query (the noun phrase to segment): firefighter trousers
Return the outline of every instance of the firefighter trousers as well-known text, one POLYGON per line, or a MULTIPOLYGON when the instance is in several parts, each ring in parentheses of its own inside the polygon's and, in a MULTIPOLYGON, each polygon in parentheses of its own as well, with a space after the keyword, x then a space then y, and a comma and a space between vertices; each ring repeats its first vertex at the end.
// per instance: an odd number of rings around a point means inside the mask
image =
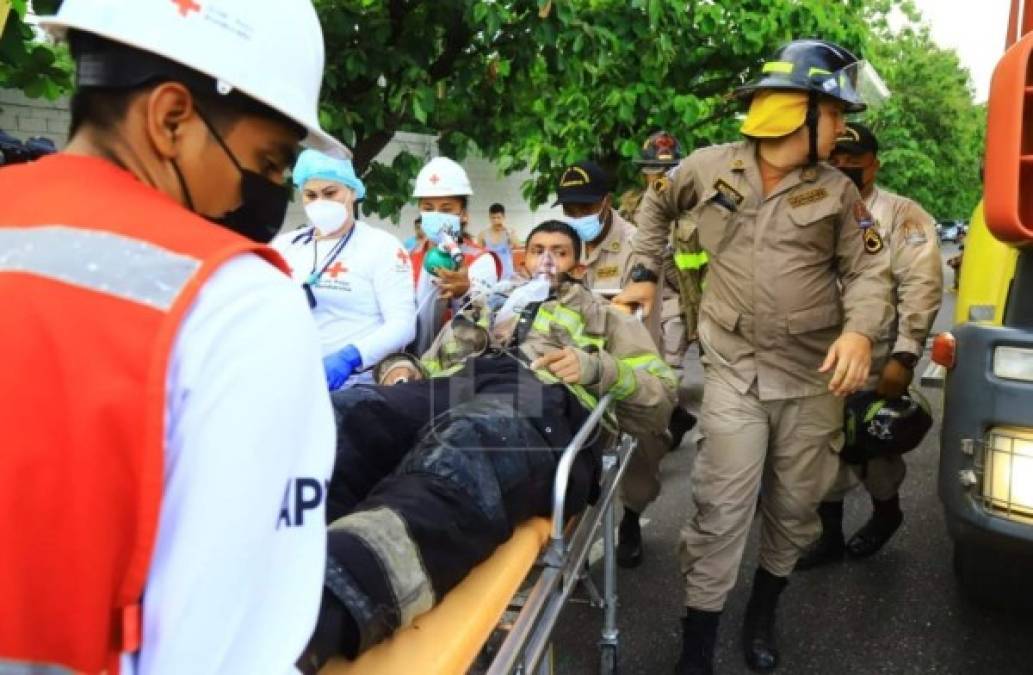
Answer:
MULTIPOLYGON (((478 358, 454 376, 386 387, 360 386, 334 393, 333 400, 338 426, 337 457, 328 495, 328 560, 321 623, 328 613, 346 611, 358 630, 357 653, 373 645, 430 608, 512 534, 514 527, 530 517, 550 515, 553 480, 559 455, 589 413, 562 385, 545 385, 510 357, 478 358)), ((589 448, 578 456, 569 486, 568 509, 572 514, 584 508, 598 479, 598 453, 589 448)))
POLYGON ((706 366, 701 415, 702 442, 693 467, 692 494, 694 509, 683 530, 680 546, 681 567, 686 586, 686 605, 694 609, 719 612, 736 580, 751 523, 758 512, 761 520, 760 566, 775 576, 785 577, 791 573, 801 552, 821 533, 816 508, 835 480, 839 462, 837 454, 842 445, 843 401, 829 394, 762 402, 757 395, 756 385, 743 395, 721 375, 720 367, 706 366))

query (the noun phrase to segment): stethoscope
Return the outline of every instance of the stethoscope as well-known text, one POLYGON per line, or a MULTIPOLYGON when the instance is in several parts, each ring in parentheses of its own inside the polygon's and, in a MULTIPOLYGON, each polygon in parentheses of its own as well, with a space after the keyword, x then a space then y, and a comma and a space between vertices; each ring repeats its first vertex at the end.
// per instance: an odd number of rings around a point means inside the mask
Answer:
POLYGON ((315 228, 296 236, 292 241, 292 245, 301 242, 305 244, 313 243, 313 259, 312 268, 309 275, 302 286, 307 298, 310 309, 314 309, 318 304, 312 287, 318 284, 322 276, 344 249, 355 231, 357 224, 353 224, 348 233, 336 243, 320 269, 316 273, 316 268, 318 264, 318 242, 315 238, 315 228))

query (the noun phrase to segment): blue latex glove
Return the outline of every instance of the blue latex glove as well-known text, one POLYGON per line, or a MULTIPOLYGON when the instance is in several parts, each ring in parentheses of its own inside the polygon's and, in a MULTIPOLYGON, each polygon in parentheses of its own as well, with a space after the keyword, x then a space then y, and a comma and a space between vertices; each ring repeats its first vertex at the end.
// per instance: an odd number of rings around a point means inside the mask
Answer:
POLYGON ((337 352, 328 355, 323 358, 323 363, 328 387, 331 392, 341 388, 353 372, 362 367, 361 355, 353 345, 348 345, 337 352))

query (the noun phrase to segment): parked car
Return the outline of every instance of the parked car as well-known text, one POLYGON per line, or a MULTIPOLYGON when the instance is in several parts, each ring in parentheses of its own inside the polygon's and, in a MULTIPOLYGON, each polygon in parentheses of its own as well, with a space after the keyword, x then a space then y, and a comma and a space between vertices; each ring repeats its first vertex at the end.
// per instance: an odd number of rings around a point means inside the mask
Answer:
POLYGON ((945 220, 936 223, 936 229, 941 242, 946 242, 948 241, 956 243, 962 240, 967 232, 967 226, 964 221, 956 220, 945 220))

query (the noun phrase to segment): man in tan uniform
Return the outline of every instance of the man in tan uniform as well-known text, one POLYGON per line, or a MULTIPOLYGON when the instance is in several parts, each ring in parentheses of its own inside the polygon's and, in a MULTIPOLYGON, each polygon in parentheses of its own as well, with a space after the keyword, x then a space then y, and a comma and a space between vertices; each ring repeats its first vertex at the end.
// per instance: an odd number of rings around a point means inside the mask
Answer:
POLYGON ((581 264, 584 269, 583 279, 588 288, 610 298, 619 291, 627 281, 628 266, 627 262, 632 253, 632 240, 636 229, 612 207, 611 178, 596 162, 582 161, 567 167, 561 175, 557 188, 557 200, 553 205, 560 205, 568 221, 582 239, 585 251, 581 264))
POLYGON ((774 629, 777 600, 801 552, 818 537, 820 526, 815 509, 835 480, 842 437, 843 404, 840 398, 862 387, 870 367, 871 346, 889 322, 889 259, 857 190, 847 177, 824 163, 844 127, 843 113, 865 110, 854 76, 864 64, 839 46, 816 40, 799 40, 786 45, 763 68, 763 77, 737 92, 751 103, 742 131, 748 140, 695 151, 649 191, 641 206, 632 277, 640 267, 653 271, 653 282, 633 283, 614 301, 652 309, 661 259, 673 221, 688 210, 698 227, 700 241, 710 260, 700 313, 699 338, 704 352, 705 379, 701 421, 703 438, 693 471, 694 512, 685 525, 681 546, 687 610, 683 622, 683 646, 676 672, 695 675, 711 673, 718 618, 735 581, 759 494, 762 522, 760 559, 743 627, 743 648, 748 666, 759 671, 774 670, 778 661, 774 629))
MULTIPOLYGON (((561 205, 568 221, 584 242, 585 254, 582 263, 582 278, 586 286, 598 295, 611 299, 631 279, 628 261, 632 254, 635 229, 612 207, 611 180, 607 173, 594 162, 583 161, 565 168, 558 185, 556 205, 561 205)), ((649 432, 636 434, 639 444, 629 463, 621 488, 621 498, 625 508, 620 528, 617 558, 621 567, 632 568, 640 565, 643 555, 639 518, 646 507, 655 500, 660 490, 659 465, 671 442, 664 428, 660 427, 649 432)), ((661 344, 659 315, 646 318, 646 327, 657 346, 661 344)))
MULTIPOLYGON (((654 313, 653 326, 659 317, 660 329, 658 345, 666 361, 681 383, 683 361, 689 344, 696 339, 696 319, 701 298, 703 277, 707 260, 706 255, 699 246, 694 226, 683 217, 686 222, 674 231, 684 234, 685 244, 676 258, 672 249, 664 255, 662 274, 663 282, 660 313, 654 313), (691 233, 681 232, 686 228, 691 228, 691 233)), ((640 169, 643 182, 642 187, 626 191, 621 197, 621 215, 634 224, 639 204, 648 189, 682 159, 680 144, 677 139, 666 131, 659 131, 652 134, 642 146, 640 157, 633 161, 640 169)), ((685 435, 696 426, 696 418, 679 404, 673 412, 668 428, 672 438, 672 449, 679 448, 685 435)))
MULTIPOLYGON (((699 303, 701 299, 703 275, 707 260, 706 255, 699 246, 694 224, 684 217, 685 223, 675 229, 675 236, 680 234, 684 242, 677 258, 672 253, 664 257, 662 294, 661 299, 661 347, 666 361, 680 377, 682 362, 689 344, 695 340, 699 303)), ((620 214, 633 223, 637 222, 636 213, 643 197, 652 184, 661 178, 682 159, 681 147, 677 139, 666 131, 652 133, 642 147, 640 157, 634 161, 640 168, 643 185, 624 192, 620 201, 620 214)), ((684 419, 672 421, 671 429, 675 446, 680 445, 681 436, 693 426, 684 419)))
MULTIPOLYGON (((867 386, 883 397, 897 398, 906 393, 942 299, 943 285, 941 260, 933 218, 914 201, 877 187, 875 183, 879 167, 877 138, 862 124, 851 122, 838 141, 830 162, 856 182, 875 221, 875 226, 890 251, 895 319, 873 347, 872 369, 867 386)), ((843 559, 844 553, 857 559, 873 555, 891 538, 904 519, 899 504, 899 490, 907 471, 901 454, 879 456, 861 465, 843 463, 836 483, 817 510, 823 524, 822 536, 799 562, 798 569, 805 569, 843 559), (873 516, 846 544, 842 528, 843 502, 845 495, 861 481, 872 498, 873 516)))

